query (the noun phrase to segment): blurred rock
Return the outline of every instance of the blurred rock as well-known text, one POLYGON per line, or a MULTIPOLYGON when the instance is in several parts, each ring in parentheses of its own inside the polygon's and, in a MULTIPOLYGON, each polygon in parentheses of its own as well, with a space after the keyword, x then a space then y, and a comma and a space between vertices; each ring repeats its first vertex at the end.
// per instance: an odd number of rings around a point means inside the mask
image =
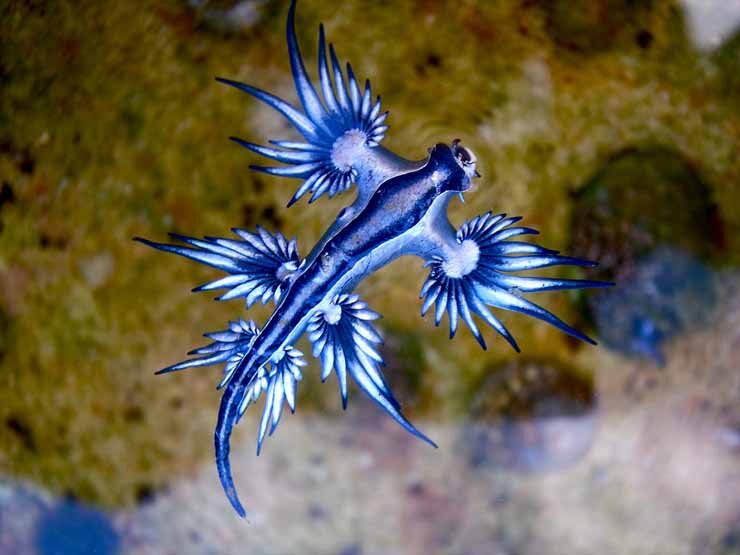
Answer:
POLYGON ((600 279, 618 279, 631 273, 637 260, 659 246, 666 245, 680 249, 703 260, 708 260, 722 245, 722 226, 717 207, 712 203, 710 190, 689 161, 678 152, 667 147, 625 149, 616 154, 585 184, 574 193, 574 205, 571 219, 572 251, 576 255, 599 261, 599 266, 588 271, 589 276, 600 279))
POLYGON ((81 505, 72 500, 66 500, 41 515, 36 524, 35 542, 38 555, 60 555, 81 554, 114 555, 119 552, 119 537, 107 515, 95 509, 81 505))
POLYGON ((740 555, 740 516, 738 516, 727 524, 724 528, 716 529, 711 529, 700 533, 696 539, 692 555, 740 555))
POLYGON ((385 329, 383 332, 384 342, 381 353, 386 363, 383 373, 388 381, 392 390, 406 412, 415 410, 419 408, 423 399, 423 384, 424 376, 427 366, 422 341, 419 336, 409 331, 397 329, 385 329))
POLYGON ((682 332, 699 329, 707 322, 715 301, 715 288, 713 272, 695 258, 679 250, 663 247, 637 261, 631 272, 619 280, 615 288, 589 299, 589 306, 595 320, 600 338, 606 346, 625 354, 651 358, 660 366, 665 364, 663 344, 682 332))
MULTIPOLYGON (((259 407, 242 421, 234 438, 234 470, 253 519, 246 526, 226 504, 213 465, 212 437, 218 402, 218 369, 204 369, 180 376, 154 377, 152 371, 182 359, 187 350, 201 344, 201 334, 245 314, 242 302, 216 303, 188 293, 193 286, 218 277, 218 272, 134 246, 129 239, 136 234, 162 240, 173 230, 194 235, 227 235, 229 227, 262 224, 299 238, 304 255, 351 196, 284 209, 297 183, 246 170, 257 158, 227 143, 231 133, 261 143, 269 139, 297 137, 277 114, 253 99, 215 84, 214 75, 231 77, 296 100, 284 40, 286 2, 136 2, 74 2, 9 2, 3 9, 3 39, 0 43, 0 182, 0 303, 10 323, 0 334, 0 473, 42 486, 59 498, 71 491, 79 500, 135 513, 137 553, 255 552, 327 554, 361 542, 364 553, 403 553, 409 536, 399 525, 410 473, 439 500, 470 484, 465 515, 449 519, 463 536, 473 527, 481 533, 465 553, 604 553, 677 552, 704 512, 682 522, 681 497, 643 488, 664 466, 645 467, 643 450, 629 451, 635 430, 622 424, 639 407, 630 396, 616 412, 609 429, 618 442, 604 447, 601 463, 618 459, 606 476, 620 472, 641 478, 593 486, 579 475, 523 477, 536 495, 549 494, 547 519, 520 510, 521 488, 506 488, 511 514, 502 522, 498 498, 452 447, 462 390, 484 365, 513 356, 497 341, 484 353, 467 334, 448 342, 445 332, 419 320, 414 302, 427 271, 404 260, 390 267, 362 293, 371 306, 400 327, 388 336, 389 379, 410 405, 421 407, 408 416, 441 445, 437 451, 418 443, 353 389, 347 413, 340 410, 335 377, 320 385, 313 363, 301 385, 298 414, 288 415, 266 453, 255 459, 253 441, 259 407), (420 338, 426 356, 423 370, 403 366, 420 363, 415 354, 395 356, 394 335, 420 338), (307 502, 327 507, 327 515, 306 524, 307 502), (114 266, 93 261, 87 277, 79 264, 109 252, 114 266), (513 537, 485 550, 491 529, 513 537), (537 534, 548 549, 523 548, 537 534)), ((566 188, 581 181, 606 153, 648 140, 688 152, 707 183, 696 195, 716 200, 728 226, 725 240, 738 242, 739 116, 730 96, 712 85, 711 63, 682 51, 655 55, 674 28, 674 2, 651 2, 659 14, 647 25, 624 10, 602 15, 616 32, 599 39, 600 29, 546 20, 545 2, 345 2, 338 6, 316 0, 300 0, 296 24, 309 71, 315 73, 316 22, 324 21, 328 37, 362 77, 370 76, 391 113, 393 133, 385 146, 411 158, 422 158, 428 145, 462 135, 478 154, 484 178, 464 206, 453 203, 454 223, 491 209, 521 215, 543 231, 543 244, 567 251, 571 205, 566 188), (595 48, 574 53, 569 41, 595 48), (559 28, 556 49, 547 35, 559 28)), ((606 356, 606 349, 570 350, 540 323, 515 315, 509 321, 526 353, 584 358, 615 386, 604 395, 608 403, 620 398, 629 362, 606 356)), ((712 377, 709 397, 735 390, 719 378, 733 375, 736 320, 705 336, 679 339, 671 365, 689 363, 712 377)), ((681 235, 701 238, 704 213, 650 196, 642 213, 681 235)), ((637 166, 629 193, 654 187, 655 179, 637 166)), ((599 19, 583 1, 562 17, 599 19)), ((37 509, 20 500, 11 507, 18 519, 31 519, 37 509)), ((568 300, 553 293, 542 300, 560 314, 568 300)), ((247 316, 263 323, 269 312, 254 306, 247 316)), ((720 442, 723 451, 736 440, 729 427, 720 442)), ((665 457, 674 456, 674 444, 664 444, 665 457)), ((613 242, 596 254, 610 257, 613 242)))
POLYGON ((617 154, 587 183, 576 192, 572 220, 572 250, 576 255, 599 261, 599 266, 585 271, 589 278, 616 281, 616 288, 590 293, 586 307, 587 312, 607 346, 629 355, 646 356, 663 365, 661 344, 693 323, 700 323, 713 301, 712 271, 707 265, 724 247, 723 227, 717 207, 712 203, 709 189, 689 162, 677 152, 666 148, 626 149, 617 154))
POLYGON ((548 0, 543 3, 547 18, 547 30, 553 40, 560 46, 588 54, 610 49, 629 35, 634 36, 642 48, 648 47, 652 41, 652 33, 638 27, 639 22, 646 19, 652 7, 650 1, 618 0, 548 0))
POLYGON ((731 36, 716 49, 712 56, 713 60, 719 71, 719 80, 721 93, 725 95, 730 99, 736 99, 740 98, 740 29, 734 32, 731 36))
POLYGON ((424 555, 428 553, 449 552, 453 544, 457 532, 460 528, 464 515, 464 501, 459 492, 454 491, 450 492, 445 484, 435 485, 413 482, 406 490, 406 498, 403 503, 402 522, 402 527, 408 534, 408 544, 407 554, 412 555, 424 555))
POLYGON ((97 288, 103 285, 113 270, 114 266, 114 260, 112 256, 109 252, 102 252, 102 253, 83 259, 79 262, 80 269, 87 283, 93 288, 97 288))
POLYGON ((10 315, 5 311, 3 306, 0 303, 0 360, 1 362, 6 352, 11 346, 11 331, 12 321, 10 315))
POLYGON ((740 3, 720 0, 711 1, 681 0, 681 4, 685 11, 692 40, 695 46, 703 51, 715 48, 735 32, 740 24, 740 3))
POLYGON ((265 0, 187 0, 187 4, 194 10, 202 25, 209 30, 220 33, 232 33, 249 31, 260 20, 265 0))
POLYGON ((467 449, 469 463, 472 468, 503 468, 531 472, 547 471, 566 467, 576 462, 586 454, 594 438, 596 423, 596 400, 592 380, 578 371, 546 361, 518 359, 501 367, 491 369, 473 394, 470 404, 470 424, 463 432, 463 443, 467 449))

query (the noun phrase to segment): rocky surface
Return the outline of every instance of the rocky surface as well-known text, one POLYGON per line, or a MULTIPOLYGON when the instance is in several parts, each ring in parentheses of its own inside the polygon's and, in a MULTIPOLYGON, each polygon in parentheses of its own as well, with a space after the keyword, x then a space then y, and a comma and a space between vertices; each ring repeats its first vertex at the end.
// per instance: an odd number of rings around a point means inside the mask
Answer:
MULTIPOLYGON (((40 553, 39 528, 69 514, 111 524, 111 549, 126 553, 234 553, 234 546, 256 553, 363 553, 732 553, 738 541, 738 315, 737 266, 740 261, 740 118, 736 100, 737 34, 714 50, 697 50, 686 30, 686 13, 676 2, 582 2, 583 11, 562 9, 563 2, 345 2, 339 6, 300 0, 297 31, 311 68, 318 22, 361 76, 369 75, 391 113, 388 146, 409 158, 423 158, 429 145, 460 136, 477 154, 484 180, 452 213, 457 222, 489 210, 524 215, 548 247, 564 250, 579 243, 606 256, 611 244, 577 226, 603 208, 610 215, 595 232, 639 229, 660 238, 635 259, 661 245, 689 250, 719 284, 706 319, 663 345, 664 367, 611 350, 578 345, 541 323, 513 315, 503 316, 531 362, 587 372, 594 392, 593 427, 583 427, 582 450, 558 470, 521 472, 505 463, 470 469, 469 452, 460 443, 471 415, 472 391, 493 372, 508 372, 516 355, 491 335, 486 353, 465 333, 453 341, 418 315, 418 291, 426 272, 417 261, 401 260, 365 283, 359 292, 385 319, 389 379, 410 412, 442 445, 438 452, 416 444, 353 393, 347 413, 339 410, 336 384, 307 371, 296 417, 288 418, 259 459, 253 456, 254 421, 248 416, 237 432, 236 477, 251 515, 249 525, 234 518, 223 499, 212 463, 212 432, 218 400, 216 368, 159 378, 151 375, 200 343, 200 334, 244 313, 240 303, 216 303, 188 291, 216 274, 130 242, 135 234, 163 240, 168 232, 223 236, 232 226, 264 226, 297 237, 304 255, 348 198, 284 209, 297 183, 255 175, 246 168, 254 159, 227 141, 230 134, 258 141, 290 134, 284 122, 270 110, 212 81, 215 75, 244 80, 294 100, 283 34, 287 2, 157 2, 12 2, 0 8, 5 30, 0 46, 0 469, 0 552, 40 553), (598 176, 610 175, 627 152, 627 180, 610 181, 615 195, 584 206, 579 197, 598 176), (91 506, 106 512, 103 521, 85 511, 91 506)), ((541 296, 547 308, 588 325, 581 298, 555 294, 541 296)), ((551 395, 545 378, 533 400, 551 395)), ((268 312, 256 307, 249 315, 261 322, 268 312)))
MULTIPOLYGON (((576 445, 577 456, 553 465, 518 467, 510 462, 530 461, 539 435, 529 436, 536 441, 505 443, 495 456, 472 465, 469 446, 462 441, 484 421, 418 422, 440 445, 438 451, 412 438, 365 400, 353 395, 346 415, 340 419, 300 412, 287 418, 258 459, 253 455, 253 433, 236 443, 233 454, 235 477, 249 512, 246 521, 237 518, 224 499, 212 464, 207 460, 191 474, 172 480, 168 489, 142 497, 136 507, 104 513, 66 499, 58 500, 34 487, 6 480, 0 484, 0 553, 45 554, 42 540, 53 531, 68 544, 77 536, 77 522, 87 522, 92 536, 102 538, 97 553, 143 554, 158 553, 357 554, 420 554, 441 553, 486 554, 533 553, 584 555, 595 553, 695 555, 736 553, 740 490, 738 472, 740 413, 736 409, 740 377, 736 371, 740 353, 740 290, 735 286, 722 287, 722 301, 706 331, 691 335, 670 351, 663 370, 648 364, 625 364, 618 357, 578 355, 578 366, 598 368, 598 379, 591 382, 534 362, 502 369, 507 378, 493 402, 504 413, 532 414, 525 378, 512 388, 517 376, 541 374, 536 399, 572 399, 538 411, 543 415, 589 418, 586 429, 572 418, 559 449, 547 451, 551 463, 554 455, 575 451, 561 448, 576 445), (588 441, 571 441, 585 430, 588 441)), ((495 417, 488 429, 495 434, 495 417)))

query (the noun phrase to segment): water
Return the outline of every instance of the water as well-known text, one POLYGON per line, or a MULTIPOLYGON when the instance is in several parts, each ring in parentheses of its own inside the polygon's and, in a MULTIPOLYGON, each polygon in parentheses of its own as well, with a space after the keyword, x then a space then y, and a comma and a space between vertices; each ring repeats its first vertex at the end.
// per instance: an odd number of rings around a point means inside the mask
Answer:
POLYGON ((249 173, 247 165, 258 160, 229 144, 229 134, 258 142, 294 137, 276 114, 213 81, 214 75, 243 80, 294 100, 284 41, 286 2, 34 3, 13 3, 1 11, 6 32, 0 48, 0 490, 0 553, 197 554, 207 553, 304 554, 669 554, 706 555, 740 553, 740 206, 738 12, 733 2, 599 0, 534 2, 345 2, 338 6, 300 0, 296 25, 310 71, 315 67, 316 27, 321 20, 340 54, 382 94, 391 127, 384 145, 412 159, 424 158, 428 146, 459 137, 475 151, 483 180, 450 211, 455 224, 490 210, 525 216, 524 225, 540 228, 543 246, 601 260, 594 273, 563 276, 613 279, 618 287, 598 295, 542 294, 537 300, 598 339, 599 347, 585 346, 519 314, 501 316, 524 350, 519 356, 490 332, 487 352, 463 331, 453 340, 419 315, 418 292, 427 272, 418 261, 400 260, 363 284, 357 293, 383 316, 385 374, 411 420, 440 445, 436 450, 409 436, 352 387, 348 409, 342 412, 333 376, 322 385, 317 364, 306 368, 296 407, 255 458, 256 411, 250 408, 233 437, 232 466, 249 518, 237 519, 224 497, 213 466, 212 437, 218 403, 218 369, 155 378, 153 371, 179 360, 210 331, 240 317, 265 322, 269 311, 190 294, 191 287, 215 279, 214 271, 166 258, 129 241, 135 234, 164 240, 167 232, 226 236, 230 227, 264 227, 298 239, 300 253, 307 253, 352 194, 285 209, 297 182, 249 173))

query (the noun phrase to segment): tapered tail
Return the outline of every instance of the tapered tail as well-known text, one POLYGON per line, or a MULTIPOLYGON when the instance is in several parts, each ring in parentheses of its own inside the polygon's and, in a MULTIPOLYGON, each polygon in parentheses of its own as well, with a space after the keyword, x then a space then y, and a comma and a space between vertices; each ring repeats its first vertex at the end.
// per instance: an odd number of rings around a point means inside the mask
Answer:
POLYGON ((218 472, 224 491, 233 507, 240 516, 245 517, 245 511, 239 500, 232 478, 229 456, 231 431, 251 404, 255 403, 264 392, 265 399, 257 437, 257 455, 259 455, 265 437, 274 433, 280 421, 284 405, 287 404, 292 413, 295 409, 298 382, 303 378, 301 370, 307 363, 300 351, 288 345, 272 355, 267 363, 262 363, 248 355, 235 365, 232 378, 225 387, 220 406, 218 420, 215 432, 215 452, 218 472))
POLYGON ((232 477, 229 454, 230 450, 230 437, 234 426, 239 416, 239 407, 244 397, 246 388, 241 381, 231 381, 225 389, 221 401, 216 428, 214 436, 216 462, 220 480, 225 493, 234 509, 242 518, 246 516, 246 512, 239 499, 232 477))

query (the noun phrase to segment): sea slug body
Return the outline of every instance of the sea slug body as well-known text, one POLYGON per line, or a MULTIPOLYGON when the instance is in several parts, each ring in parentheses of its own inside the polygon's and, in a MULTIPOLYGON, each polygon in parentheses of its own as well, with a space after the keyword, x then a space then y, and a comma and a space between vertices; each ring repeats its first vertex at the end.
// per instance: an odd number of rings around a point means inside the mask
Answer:
POLYGON ((516 340, 488 307, 519 312, 539 319, 582 341, 594 342, 525 296, 540 291, 609 286, 603 282, 514 275, 518 272, 558 265, 591 266, 595 263, 566 256, 520 239, 537 231, 516 225, 520 218, 489 213, 470 219, 457 230, 446 217, 449 201, 465 193, 478 175, 475 156, 457 140, 429 148, 426 160, 408 161, 380 146, 388 127, 379 97, 373 100, 369 81, 362 90, 349 63, 344 71, 332 45, 326 46, 323 27, 319 28, 318 66, 319 86, 317 91, 304 66, 294 31, 295 0, 288 13, 287 40, 292 73, 302 110, 256 87, 224 79, 217 80, 245 92, 278 111, 296 128, 304 140, 271 140, 269 147, 234 138, 235 143, 286 166, 252 166, 256 171, 303 180, 288 206, 310 193, 310 203, 324 195, 332 197, 356 185, 358 194, 352 204, 344 209, 307 256, 299 257, 296 242, 260 227, 254 232, 235 229, 236 238, 172 236, 176 245, 136 239, 156 249, 180 255, 223 271, 228 275, 197 287, 196 291, 226 290, 219 300, 244 298, 247 308, 256 302, 276 304, 272 315, 262 327, 242 319, 229 323, 227 330, 206 334, 213 342, 190 352, 194 357, 159 371, 165 373, 200 366, 223 365, 222 396, 215 434, 216 465, 226 495, 239 516, 246 515, 232 480, 229 458, 229 443, 232 429, 250 405, 264 396, 264 406, 258 430, 257 453, 266 435, 275 432, 285 404, 294 411, 297 387, 307 360, 293 345, 306 333, 321 364, 322 380, 336 374, 342 403, 346 407, 349 378, 408 432, 435 445, 405 418, 381 371, 383 360, 377 350, 382 338, 372 322, 380 316, 352 291, 364 278, 402 255, 421 257, 431 271, 421 290, 422 315, 433 307, 435 324, 447 313, 451 338, 462 320, 484 349, 485 342, 474 316, 490 326, 518 351, 516 340))

